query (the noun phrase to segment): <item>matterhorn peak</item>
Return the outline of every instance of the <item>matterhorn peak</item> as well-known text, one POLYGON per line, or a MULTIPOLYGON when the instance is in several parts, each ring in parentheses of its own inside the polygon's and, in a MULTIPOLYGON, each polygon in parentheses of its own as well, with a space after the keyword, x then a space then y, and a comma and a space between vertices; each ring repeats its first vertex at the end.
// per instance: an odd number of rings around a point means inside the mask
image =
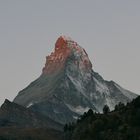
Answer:
POLYGON ((74 48, 78 47, 78 46, 77 42, 76 42, 69 37, 65 36, 60 36, 57 40, 55 44, 55 50, 61 49, 65 47, 72 48, 70 49, 74 48))
POLYGON ((41 76, 33 82, 27 87, 23 90, 19 92, 19 93, 14 100, 14 102, 28 108, 29 109, 40 113, 50 118, 59 123, 63 124, 74 121, 78 117, 85 112, 87 112, 90 108, 97 112, 102 112, 104 105, 108 105, 111 110, 113 110, 116 104, 120 102, 125 103, 130 102, 133 98, 137 97, 137 95, 123 88, 114 82, 105 80, 97 73, 92 69, 92 65, 85 50, 77 43, 69 37, 64 36, 60 36, 57 40, 55 44, 54 51, 50 55, 46 57, 46 63, 41 76))
POLYGON ((46 63, 44 68, 43 69, 43 74, 51 74, 55 72, 57 72, 64 69, 65 67, 66 61, 67 63, 68 58, 73 57, 73 62, 76 65, 85 69, 91 69, 92 67, 91 63, 86 52, 83 48, 78 45, 78 43, 74 41, 69 37, 64 36, 60 36, 57 40, 55 44, 55 47, 54 52, 50 53, 52 54, 46 57, 46 63))

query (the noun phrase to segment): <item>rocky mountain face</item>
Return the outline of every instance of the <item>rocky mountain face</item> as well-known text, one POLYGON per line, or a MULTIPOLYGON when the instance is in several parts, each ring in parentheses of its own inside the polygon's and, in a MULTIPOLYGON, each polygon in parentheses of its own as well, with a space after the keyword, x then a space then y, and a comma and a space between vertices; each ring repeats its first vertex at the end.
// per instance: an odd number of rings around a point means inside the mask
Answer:
POLYGON ((91 63, 85 50, 77 43, 70 38, 64 36, 60 36, 56 42, 54 51, 50 55, 46 57, 46 63, 44 68, 43 68, 41 76, 18 94, 15 98, 13 102, 14 102, 27 108, 34 111, 46 116, 62 124, 72 121, 82 114, 90 108, 97 112, 102 112, 103 106, 107 104, 111 110, 115 108, 113 107, 120 102, 125 103, 130 102, 133 98, 137 97, 137 95, 123 88, 114 82, 112 81, 107 81, 102 78, 99 74, 93 71, 91 63))

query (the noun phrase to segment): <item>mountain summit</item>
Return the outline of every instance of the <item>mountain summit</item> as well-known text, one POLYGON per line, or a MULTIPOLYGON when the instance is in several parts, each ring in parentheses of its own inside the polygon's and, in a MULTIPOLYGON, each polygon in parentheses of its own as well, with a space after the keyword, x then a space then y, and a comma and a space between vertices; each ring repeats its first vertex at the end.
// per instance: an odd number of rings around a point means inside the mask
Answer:
POLYGON ((44 68, 43 69, 43 74, 52 74, 61 70, 64 70, 66 62, 67 62, 68 58, 69 58, 73 55, 75 59, 74 60, 75 65, 79 66, 79 68, 81 68, 85 70, 90 69, 91 71, 92 66, 87 54, 86 51, 82 48, 74 41, 69 37, 64 36, 60 36, 56 42, 55 44, 55 48, 54 52, 51 53, 51 55, 46 57, 46 63, 44 68))
POLYGON ((70 38, 65 36, 60 36, 55 43, 55 47, 54 51, 50 55, 46 57, 46 63, 44 68, 43 68, 41 76, 18 94, 14 100, 14 102, 32 110, 40 113, 62 124, 72 121, 82 114, 90 108, 97 112, 102 112, 103 106, 107 104, 111 110, 115 108, 113 107, 120 102, 125 103, 130 102, 133 98, 137 97, 137 95, 123 88, 114 82, 112 81, 107 81, 103 79, 100 75, 92 70, 92 65, 85 50, 77 43, 70 38))

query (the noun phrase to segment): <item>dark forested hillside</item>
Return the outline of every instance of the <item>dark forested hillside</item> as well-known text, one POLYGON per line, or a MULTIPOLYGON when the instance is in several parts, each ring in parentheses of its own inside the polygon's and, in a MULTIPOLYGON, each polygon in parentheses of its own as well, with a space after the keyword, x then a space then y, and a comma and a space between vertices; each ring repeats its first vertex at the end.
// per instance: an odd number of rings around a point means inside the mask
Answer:
POLYGON ((139 96, 130 103, 129 103, 125 106, 124 104, 120 103, 119 104, 115 106, 115 110, 111 112, 109 112, 109 109, 106 105, 103 110, 104 113, 103 114, 99 114, 95 113, 90 109, 87 113, 85 113, 78 119, 76 123, 74 123, 66 124, 64 128, 65 136, 65 140, 140 140, 140 96, 139 96))

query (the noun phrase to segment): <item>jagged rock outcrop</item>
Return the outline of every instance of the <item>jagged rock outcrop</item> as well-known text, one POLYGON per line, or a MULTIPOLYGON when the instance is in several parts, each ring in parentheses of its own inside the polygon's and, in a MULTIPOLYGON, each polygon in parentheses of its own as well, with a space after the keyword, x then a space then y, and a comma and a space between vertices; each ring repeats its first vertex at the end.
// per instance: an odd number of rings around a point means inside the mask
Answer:
POLYGON ((67 122, 72 121, 82 114, 90 108, 97 112, 102 112, 103 105, 107 104, 110 108, 112 110, 117 103, 121 102, 126 103, 131 101, 134 98, 138 96, 131 92, 124 89, 114 82, 112 81, 106 81, 97 73, 93 71, 91 63, 85 50, 79 45, 69 37, 61 36, 56 42, 54 51, 51 55, 46 57, 46 63, 41 75, 38 79, 33 82, 26 88, 20 92, 14 100, 14 102, 35 111, 40 113, 58 122, 63 124, 67 122))
POLYGON ((74 61, 73 61, 75 65, 79 66, 79 68, 86 70, 90 69, 91 71, 92 65, 85 50, 79 46, 76 42, 71 39, 71 38, 63 36, 60 36, 56 42, 55 47, 55 51, 51 53, 51 55, 46 57, 46 63, 44 68, 43 69, 43 74, 52 74, 58 71, 63 70, 64 70, 67 59, 73 55, 76 57, 74 61))

